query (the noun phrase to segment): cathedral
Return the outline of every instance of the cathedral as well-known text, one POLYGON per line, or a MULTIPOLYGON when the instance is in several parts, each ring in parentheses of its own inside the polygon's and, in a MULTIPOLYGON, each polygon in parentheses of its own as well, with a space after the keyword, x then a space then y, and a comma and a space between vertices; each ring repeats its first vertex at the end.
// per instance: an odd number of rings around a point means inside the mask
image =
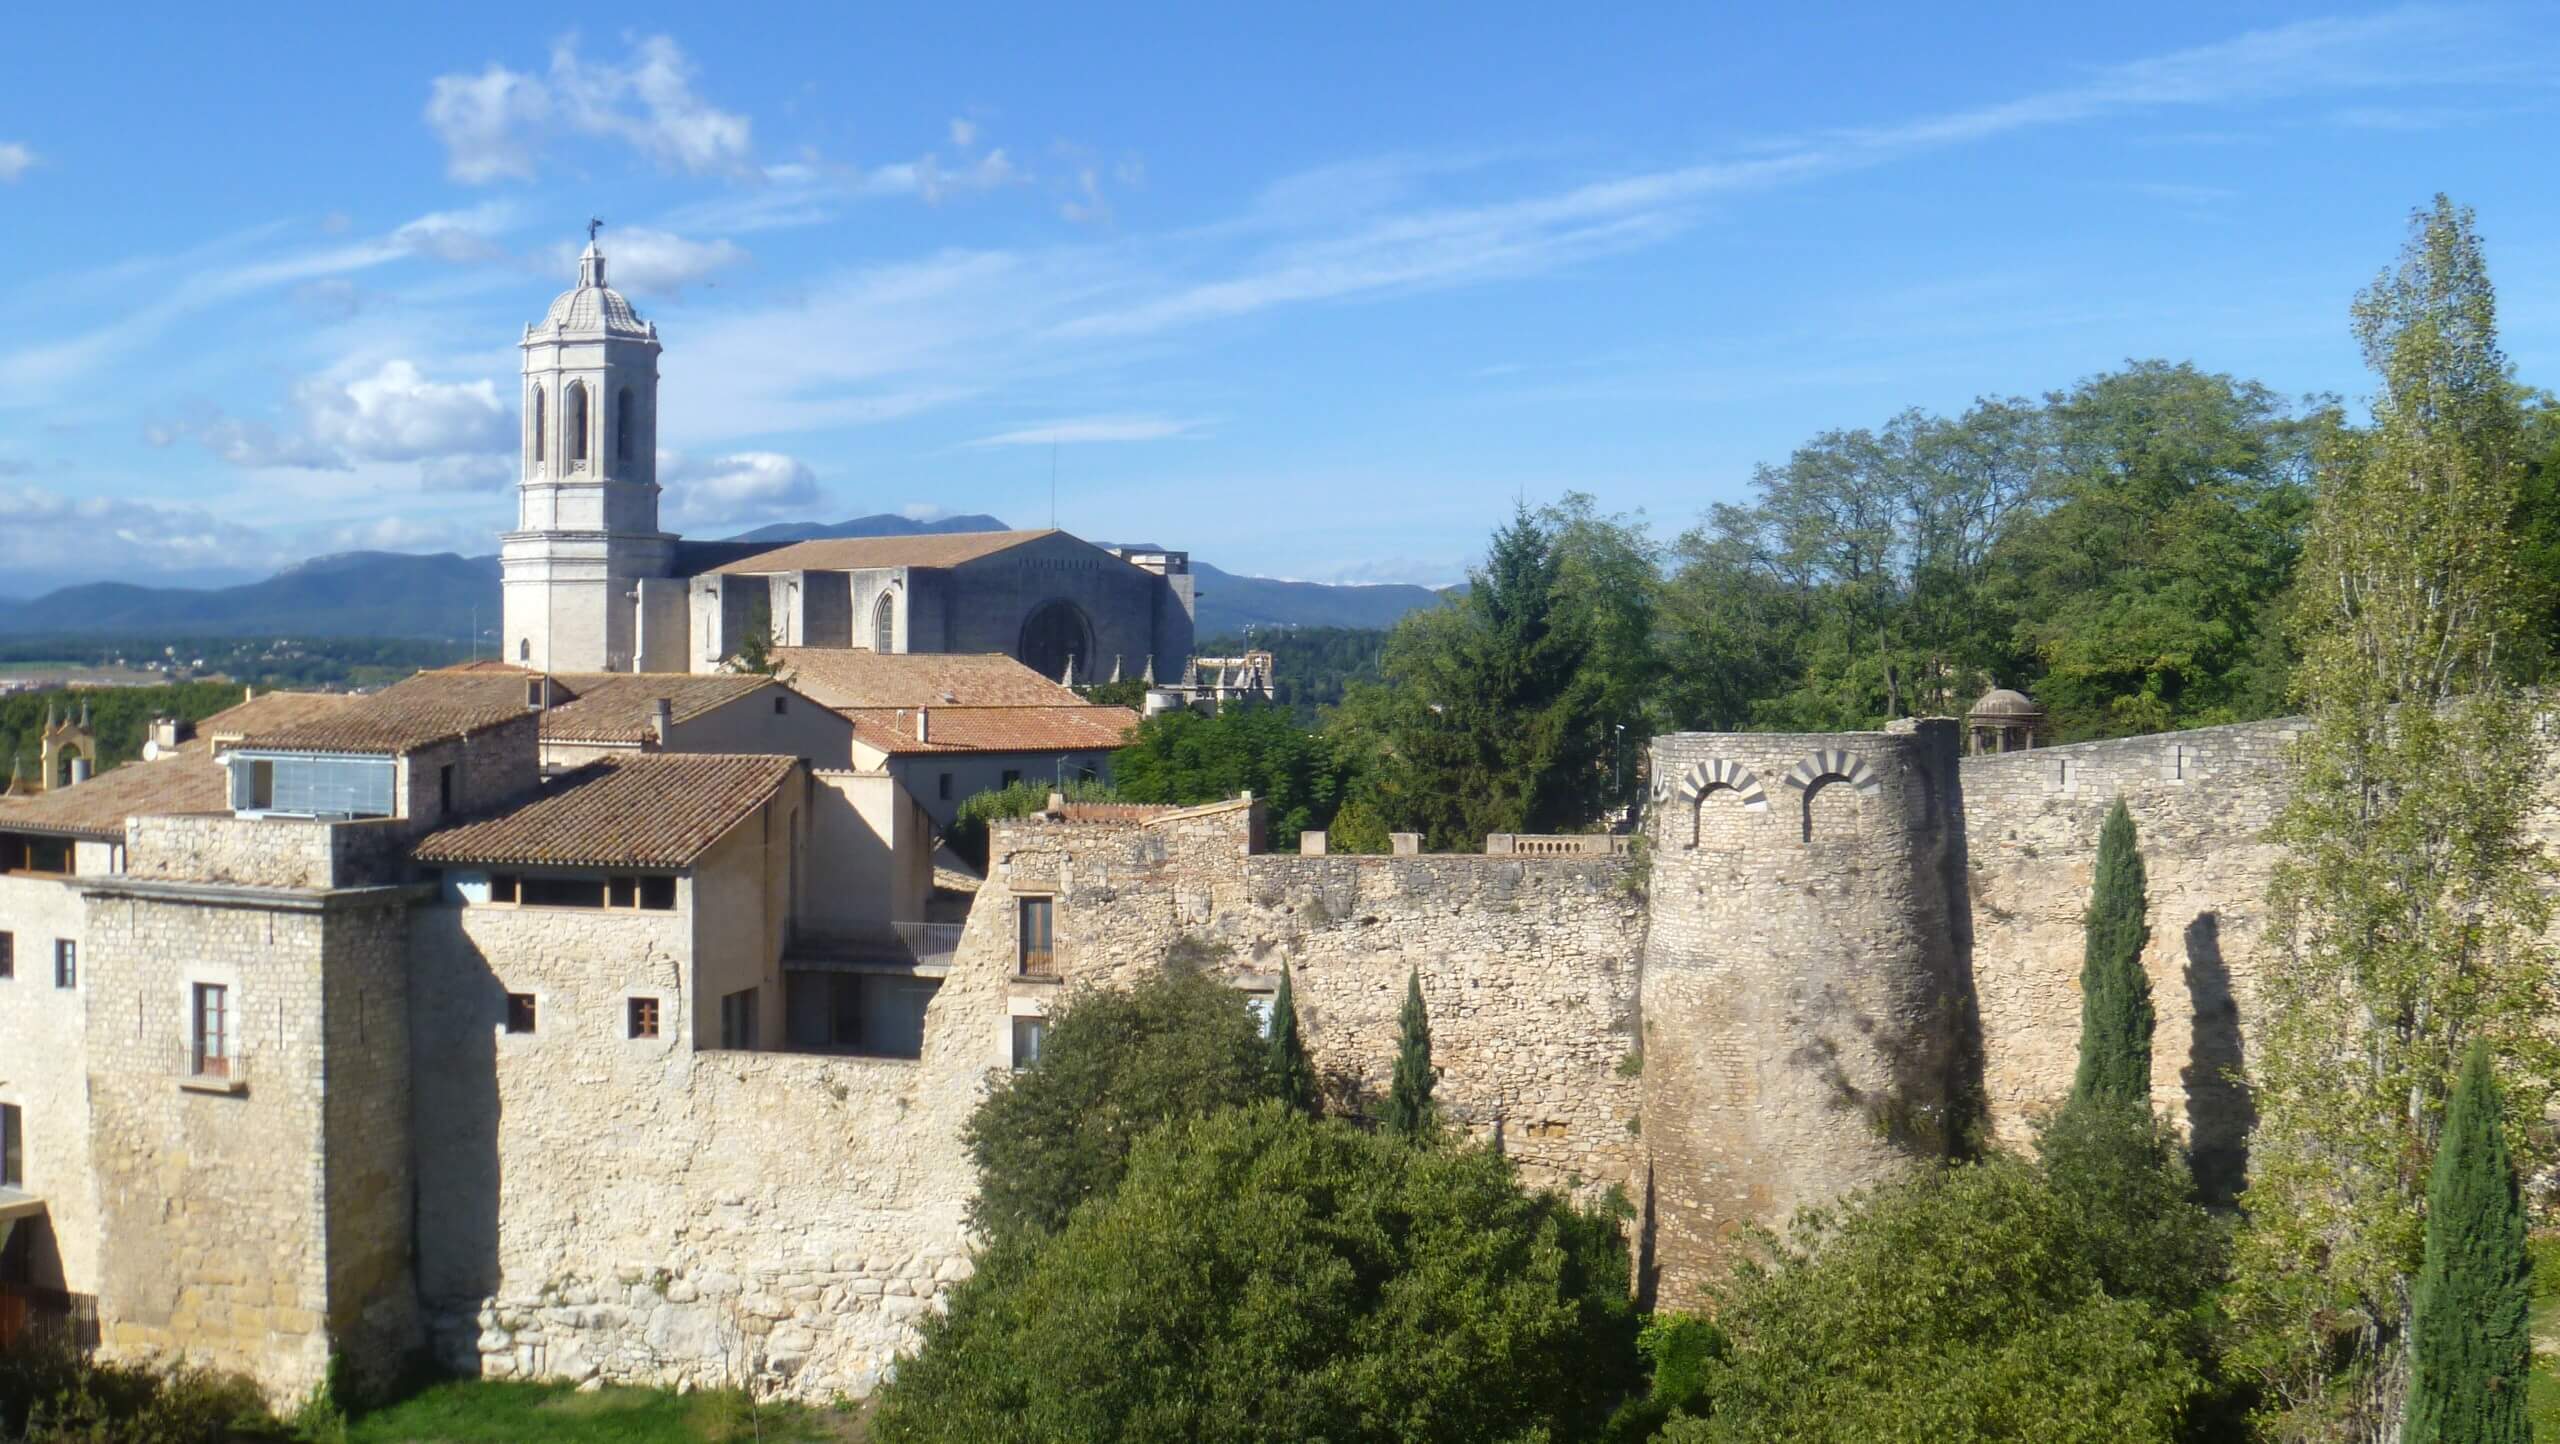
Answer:
POLYGON ((1056 530, 825 539, 791 542, 687 541, 660 528, 657 472, 660 337, 606 281, 606 257, 591 238, 576 280, 523 335, 522 449, 517 521, 502 543, 505 659, 542 672, 704 672, 716 670, 761 626, 770 645, 893 653, 1003 653, 1058 681, 1179 677, 1194 645, 1194 591, 1187 553, 1151 547, 1100 547, 1056 530))

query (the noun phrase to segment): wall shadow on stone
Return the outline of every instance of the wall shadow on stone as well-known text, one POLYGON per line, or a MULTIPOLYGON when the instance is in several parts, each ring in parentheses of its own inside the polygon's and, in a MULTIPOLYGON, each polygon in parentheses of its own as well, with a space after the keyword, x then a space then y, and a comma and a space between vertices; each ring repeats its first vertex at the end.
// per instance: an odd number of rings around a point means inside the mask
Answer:
POLYGON ((443 1325, 435 1342, 441 1361, 450 1366, 478 1360, 475 1341, 454 1335, 475 1327, 480 1303, 500 1292, 500 1128, 503 1108, 497 1072, 497 1034, 506 1013, 506 988, 459 924, 459 908, 423 909, 420 929, 443 933, 434 946, 414 950, 415 956, 436 961, 413 972, 413 1047, 417 1063, 414 1127, 418 1150, 415 1276, 431 1325, 443 1325))
POLYGON ((2224 1208, 2235 1203, 2247 1180, 2248 1138, 2257 1118, 2252 1092, 2244 1078, 2245 1046, 2230 972, 2221 948, 2219 914, 2210 910, 2201 913, 2185 928, 2185 978, 2192 1009, 2192 1037, 2189 1059, 2181 1074, 2191 1128, 2190 1158, 2197 1186, 2206 1204, 2224 1208))
POLYGON ((1991 1135, 1985 1036, 1974 971, 1973 875, 1960 766, 1945 769, 1921 768, 1934 816, 1946 819, 1938 862, 1950 939, 1946 985, 1949 991, 1944 1014, 1954 1032, 1946 1055, 1944 1093, 1949 1157, 1970 1158, 1982 1153, 1991 1135))

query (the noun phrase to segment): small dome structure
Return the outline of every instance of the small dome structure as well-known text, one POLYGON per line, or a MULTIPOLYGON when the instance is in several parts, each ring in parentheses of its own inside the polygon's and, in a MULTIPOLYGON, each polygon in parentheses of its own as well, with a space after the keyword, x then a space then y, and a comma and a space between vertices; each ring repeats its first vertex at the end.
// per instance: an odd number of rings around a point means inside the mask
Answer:
POLYGON ((538 330, 584 334, 600 333, 638 338, 655 338, 654 324, 639 319, 625 296, 605 284, 605 257, 593 240, 579 257, 579 285, 556 296, 538 330))
POLYGON ((1967 713, 1969 751, 1974 754, 1994 754, 2033 749, 2046 716, 2044 709, 2025 693, 1996 685, 1982 696, 1967 713))

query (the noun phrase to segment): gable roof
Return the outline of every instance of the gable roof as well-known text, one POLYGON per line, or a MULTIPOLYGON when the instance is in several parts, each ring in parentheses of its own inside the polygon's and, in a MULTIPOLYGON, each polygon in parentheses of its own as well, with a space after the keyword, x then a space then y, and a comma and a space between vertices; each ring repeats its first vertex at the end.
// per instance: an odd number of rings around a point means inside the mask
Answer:
MULTIPOLYGON (((421 672, 392 686, 316 716, 247 729, 239 739, 240 746, 253 749, 314 752, 403 753, 446 740, 466 736, 530 716, 526 701, 528 677, 524 674, 479 672, 421 672)), ((569 694, 555 681, 555 697, 569 694)))
POLYGON ((218 744, 235 742, 248 735, 278 732, 290 727, 329 718, 362 699, 357 694, 275 691, 252 697, 196 723, 196 735, 218 744))
POLYGON ((727 754, 639 753, 595 761, 546 780, 538 791, 501 814, 437 831, 418 842, 413 854, 421 862, 681 868, 690 866, 750 813, 771 798, 799 764, 791 757, 727 754))
POLYGON ((769 686, 779 685, 774 678, 760 675, 715 673, 572 674, 559 678, 574 695, 573 700, 544 712, 540 732, 545 741, 623 743, 640 743, 650 737, 653 702, 662 697, 670 703, 670 721, 679 723, 745 698, 769 686))
POLYGON ((937 706, 926 709, 928 741, 917 740, 916 708, 855 709, 846 713, 854 720, 856 742, 888 754, 987 752, 1049 752, 1114 750, 1125 744, 1126 734, 1140 722, 1139 714, 1128 708, 1079 704, 1074 706, 995 707, 937 706))
POLYGON ((836 648, 791 647, 774 649, 796 689, 835 709, 929 706, 1083 706, 1078 694, 1004 654, 886 653, 836 648))
POLYGON ((211 742, 196 738, 154 761, 127 762, 75 785, 0 802, 0 830, 119 839, 130 816, 225 811, 229 806, 228 771, 213 760, 211 742))
POLYGON ((1052 529, 819 539, 791 543, 746 557, 725 561, 708 569, 713 574, 757 574, 799 571, 843 571, 903 567, 950 567, 1052 535, 1064 535, 1052 529))

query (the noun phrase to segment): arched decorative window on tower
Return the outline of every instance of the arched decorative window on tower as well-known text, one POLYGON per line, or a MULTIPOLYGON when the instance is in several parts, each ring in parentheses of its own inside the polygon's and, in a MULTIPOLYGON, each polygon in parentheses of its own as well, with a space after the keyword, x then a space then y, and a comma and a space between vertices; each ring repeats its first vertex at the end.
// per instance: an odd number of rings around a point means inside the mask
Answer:
POLYGON ((568 459, 573 466, 589 461, 589 436, 590 422, 587 392, 582 382, 572 381, 566 392, 564 410, 564 438, 568 443, 568 459))
POLYGON ((895 651, 895 591, 883 591, 874 609, 872 650, 876 653, 886 654, 895 651))
POLYGON ((626 465, 633 459, 633 389, 627 386, 620 389, 615 399, 615 460, 626 465))
POLYGON ((529 418, 528 430, 529 450, 529 463, 538 471, 546 455, 546 420, 545 407, 546 393, 538 383, 531 392, 528 404, 529 418))

